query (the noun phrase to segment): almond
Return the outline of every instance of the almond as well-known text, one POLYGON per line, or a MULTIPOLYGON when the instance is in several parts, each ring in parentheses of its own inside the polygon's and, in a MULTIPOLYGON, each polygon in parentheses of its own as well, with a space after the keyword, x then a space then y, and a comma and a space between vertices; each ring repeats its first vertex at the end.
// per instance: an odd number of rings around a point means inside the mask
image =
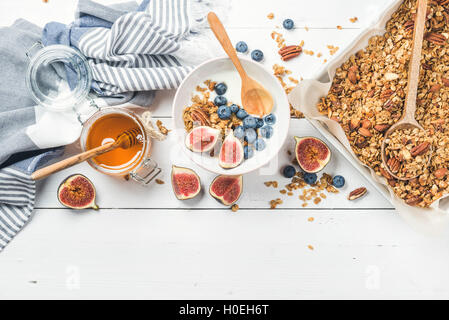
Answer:
POLYGON ((372 126, 372 124, 370 120, 365 119, 365 120, 362 121, 362 127, 366 129, 370 129, 372 126))
POLYGON ((422 202, 422 198, 418 197, 413 197, 411 198, 410 198, 406 200, 406 204, 411 206, 415 206, 422 202))
POLYGON ((351 130, 354 130, 358 128, 360 124, 360 120, 358 119, 353 118, 353 119, 350 120, 350 124, 349 125, 351 130))
POLYGON ((390 125, 386 124, 379 124, 374 126, 374 129, 379 132, 383 132, 387 131, 390 127, 390 125))
POLYGON ((355 72, 351 71, 348 72, 348 77, 349 81, 353 84, 356 84, 357 82, 357 76, 355 72))
POLYGON ((371 137, 372 135, 372 134, 369 129, 363 128, 363 127, 358 130, 359 134, 360 134, 365 137, 371 137))
POLYGON ((443 84, 447 87, 449 87, 449 79, 445 78, 442 78, 442 80, 443 84))
POLYGON ((447 175, 448 169, 446 168, 441 168, 437 170, 434 173, 434 174, 437 179, 441 179, 445 177, 447 175))
POLYGON ((432 86, 429 91, 433 93, 434 93, 438 92, 441 88, 441 85, 440 84, 436 84, 432 86))

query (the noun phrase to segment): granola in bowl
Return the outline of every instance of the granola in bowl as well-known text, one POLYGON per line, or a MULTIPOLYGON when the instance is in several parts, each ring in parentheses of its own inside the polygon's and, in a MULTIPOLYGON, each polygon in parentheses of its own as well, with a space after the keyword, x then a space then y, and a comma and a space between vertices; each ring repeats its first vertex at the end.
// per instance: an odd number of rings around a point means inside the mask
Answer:
POLYGON ((429 2, 427 27, 423 49, 422 69, 418 94, 418 103, 415 118, 432 138, 431 142, 433 150, 429 165, 418 178, 408 181, 395 180, 383 166, 381 156, 381 145, 387 130, 401 118, 406 91, 408 74, 408 65, 411 49, 416 0, 405 0, 386 25, 386 31, 384 35, 371 38, 367 47, 349 58, 336 72, 330 91, 318 104, 318 110, 331 119, 339 122, 345 132, 353 151, 361 162, 374 170, 376 174, 385 178, 396 195, 410 205, 421 207, 428 207, 434 202, 449 193, 449 179, 447 172, 449 161, 449 124, 447 118, 449 107, 449 40, 449 2, 444 0, 429 2))

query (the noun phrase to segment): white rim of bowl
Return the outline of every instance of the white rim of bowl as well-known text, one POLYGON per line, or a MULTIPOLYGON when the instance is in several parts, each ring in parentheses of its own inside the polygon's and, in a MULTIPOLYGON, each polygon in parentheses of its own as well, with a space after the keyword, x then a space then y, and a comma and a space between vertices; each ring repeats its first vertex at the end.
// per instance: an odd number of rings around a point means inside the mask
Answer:
MULTIPOLYGON (((226 56, 220 56, 222 57, 213 58, 206 61, 202 63, 196 67, 184 78, 179 86, 176 91, 174 99, 172 105, 172 114, 173 128, 178 129, 176 126, 175 112, 176 104, 180 90, 179 90, 192 75, 199 69, 208 64, 221 60, 231 60, 226 56)), ((290 123, 291 117, 289 112, 287 128, 283 137, 279 140, 282 141, 277 148, 276 152, 274 152, 272 157, 267 158, 267 160, 262 162, 250 170, 239 174, 244 175, 255 171, 263 167, 267 164, 271 162, 274 157, 277 156, 285 143, 290 129, 290 123)), ((239 59, 257 66, 263 70, 273 79, 275 84, 281 92, 285 93, 285 100, 288 107, 289 105, 288 97, 284 89, 281 85, 277 78, 271 73, 262 65, 258 62, 255 62, 248 58, 239 56, 239 59)), ((193 153, 183 145, 183 150, 186 155, 193 163, 206 170, 215 174, 220 174, 215 171, 213 171, 205 165, 195 162, 193 158, 188 152, 193 153)), ((179 136, 178 130, 174 130, 176 138, 176 143, 178 143, 180 137, 179 136)))

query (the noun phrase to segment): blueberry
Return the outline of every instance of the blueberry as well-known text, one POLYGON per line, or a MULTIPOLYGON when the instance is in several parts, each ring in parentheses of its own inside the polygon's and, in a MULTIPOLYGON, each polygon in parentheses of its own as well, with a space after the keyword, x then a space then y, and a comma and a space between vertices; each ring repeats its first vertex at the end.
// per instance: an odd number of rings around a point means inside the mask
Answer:
POLYGON ((255 49, 257 50, 252 51, 251 56, 252 59, 258 62, 262 61, 264 56, 263 52, 261 50, 255 49))
POLYGON ((257 123, 256 128, 258 129, 264 126, 264 120, 261 118, 256 118, 257 123))
POLYGON ((237 115, 236 113, 237 118, 242 119, 242 120, 248 116, 248 114, 244 109, 240 109, 237 113, 237 115))
POLYGON ((263 138, 270 139, 273 135, 273 128, 271 126, 267 125, 266 125, 259 129, 260 130, 260 134, 263 138))
POLYGON ((274 125, 276 122, 276 116, 274 114, 270 114, 264 117, 264 119, 265 123, 269 125, 274 125))
POLYGON ((293 29, 294 25, 294 23, 292 19, 287 19, 283 21, 283 27, 288 30, 289 30, 293 29))
POLYGON ((294 177, 296 173, 296 169, 293 166, 289 165, 285 167, 284 166, 283 173, 284 177, 286 178, 290 178, 294 177))
POLYGON ((252 144, 256 141, 257 137, 257 134, 255 130, 251 128, 247 129, 246 128, 245 133, 244 140, 250 144, 252 144))
POLYGON ((239 106, 235 105, 237 104, 233 104, 229 107, 231 108, 231 112, 235 114, 240 110, 239 106))
POLYGON ((227 106, 224 105, 219 107, 217 113, 220 119, 225 120, 226 120, 230 119, 232 112, 231 114, 231 109, 227 106))
POLYGON ((262 151, 266 148, 266 144, 264 140, 260 138, 259 138, 255 141, 254 146, 257 151, 262 151))
POLYGON ((245 129, 250 128, 256 128, 257 124, 257 119, 251 116, 247 116, 243 121, 243 126, 245 129))
POLYGON ((218 95, 220 96, 218 96, 214 99, 214 103, 216 106, 220 106, 225 105, 227 104, 227 100, 226 97, 222 96, 218 95))
POLYGON ((236 44, 236 51, 242 53, 246 53, 248 50, 248 45, 243 41, 241 41, 236 44))
POLYGON ((241 126, 239 126, 235 128, 233 134, 234 132, 234 136, 239 139, 243 139, 244 135, 245 135, 245 131, 243 127, 241 126))
POLYGON ((254 150, 249 146, 244 146, 244 157, 245 159, 249 159, 253 157, 254 155, 254 150))
POLYGON ((303 175, 304 180, 307 184, 312 185, 316 183, 317 179, 317 175, 314 173, 304 173, 304 177, 303 175))
POLYGON ((227 85, 224 83, 219 83, 215 85, 214 89, 218 96, 219 95, 224 95, 226 93, 227 89, 227 85))
POLYGON ((338 175, 333 178, 333 183, 334 187, 338 188, 342 188, 345 184, 345 178, 342 176, 338 175))

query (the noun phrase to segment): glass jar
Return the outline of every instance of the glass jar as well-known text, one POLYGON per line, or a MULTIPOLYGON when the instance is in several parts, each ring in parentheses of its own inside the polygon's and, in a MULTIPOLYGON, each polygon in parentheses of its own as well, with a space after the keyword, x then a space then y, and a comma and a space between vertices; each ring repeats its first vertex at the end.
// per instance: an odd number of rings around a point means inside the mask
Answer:
POLYGON ((115 108, 111 107, 99 108, 89 96, 92 79, 92 73, 87 60, 80 52, 70 47, 62 45, 55 45, 44 47, 41 43, 37 43, 26 52, 30 60, 27 72, 26 83, 34 100, 49 112, 60 112, 75 113, 82 126, 80 140, 82 151, 87 151, 86 146, 87 138, 94 123, 103 117, 113 114, 124 116, 133 121, 142 134, 139 138, 142 148, 131 162, 124 164, 118 168, 109 168, 97 163, 93 160, 88 161, 91 166, 98 171, 108 175, 117 176, 123 176, 129 174, 131 178, 144 185, 148 185, 161 171, 156 162, 150 159, 151 140, 145 129, 145 125, 137 114, 125 108, 115 108))
POLYGON ((140 149, 132 159, 132 160, 118 166, 111 166, 100 163, 91 158, 88 162, 95 170, 108 175, 117 176, 123 176, 128 174, 136 181, 145 185, 155 178, 161 171, 150 157, 151 145, 151 140, 146 131, 145 126, 139 116, 130 110, 118 108, 109 107, 105 108, 102 108, 86 121, 83 127, 80 139, 81 148, 83 152, 88 150, 88 139, 96 123, 106 117, 116 115, 121 117, 125 117, 131 120, 136 128, 142 133, 136 138, 141 142, 140 149))

